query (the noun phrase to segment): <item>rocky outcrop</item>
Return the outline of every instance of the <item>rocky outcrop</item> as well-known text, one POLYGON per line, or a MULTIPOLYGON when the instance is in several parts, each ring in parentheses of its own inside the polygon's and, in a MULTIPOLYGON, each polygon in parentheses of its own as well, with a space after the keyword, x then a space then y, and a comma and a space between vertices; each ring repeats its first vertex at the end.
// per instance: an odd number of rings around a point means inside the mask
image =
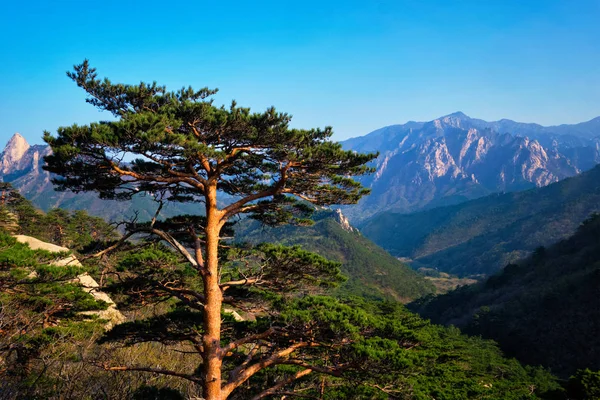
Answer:
POLYGON ((24 137, 18 133, 15 133, 8 142, 3 152, 0 156, 0 171, 3 175, 15 170, 23 169, 25 155, 30 148, 30 146, 24 137))
POLYGON ((348 219, 342 212, 340 209, 336 209, 335 212, 336 220, 340 225, 343 229, 349 232, 357 232, 358 230, 351 225, 348 219))
POLYGON ((381 211, 411 212, 443 205, 449 205, 498 192, 513 191, 543 186, 574 175, 593 166, 600 161, 600 140, 589 140, 579 136, 576 142, 562 127, 561 134, 551 134, 546 128, 533 124, 510 123, 507 119, 494 124, 471 118, 459 112, 427 122, 410 122, 404 125, 386 127, 360 138, 351 139, 343 143, 344 148, 361 152, 379 151, 380 155, 374 163, 376 173, 363 179, 363 184, 371 188, 371 195, 361 200, 359 205, 343 209, 352 222, 357 222, 381 211), (546 135, 550 135, 552 145, 546 146, 547 139, 546 135), (532 133, 536 138, 531 138, 523 133, 532 133))
MULTIPOLYGON (((115 325, 125 322, 125 318, 117 308, 113 300, 105 293, 101 291, 100 286, 88 273, 84 273, 75 277, 74 282, 78 282, 85 290, 97 300, 105 302, 109 305, 105 310, 80 312, 84 315, 96 316, 103 320, 106 320, 105 328, 110 329, 115 325)), ((32 237, 23 235, 15 235, 18 242, 26 244, 33 250, 42 250, 61 255, 53 263, 53 265, 62 266, 70 265, 80 267, 82 266, 78 259, 67 248, 44 242, 32 237)))

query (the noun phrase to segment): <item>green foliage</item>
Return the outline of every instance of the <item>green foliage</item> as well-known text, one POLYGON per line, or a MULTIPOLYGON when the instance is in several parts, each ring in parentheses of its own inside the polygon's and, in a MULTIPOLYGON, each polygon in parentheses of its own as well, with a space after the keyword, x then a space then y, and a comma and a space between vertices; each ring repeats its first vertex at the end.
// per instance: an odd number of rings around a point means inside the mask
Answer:
MULTIPOLYGON (((327 378, 321 383, 315 377, 316 388, 310 390, 309 381, 297 384, 304 394, 318 396, 320 387, 325 387, 323 399, 385 399, 389 398, 410 399, 524 399, 547 398, 554 393, 560 393, 561 389, 552 376, 541 369, 525 369, 517 361, 505 359, 493 342, 465 336, 455 329, 444 328, 434 325, 412 314, 399 304, 371 302, 359 299, 339 300, 329 297, 308 297, 283 303, 280 307, 282 323, 303 326, 308 330, 318 331, 334 345, 324 354, 316 353, 325 362, 321 365, 352 365, 351 369, 345 372, 343 379, 327 378), (335 349, 340 337, 345 338, 346 343, 339 352, 335 349)), ((260 376, 250 387, 246 395, 260 391, 262 380, 268 380, 268 376, 260 376)))
POLYGON ((349 278, 334 293, 341 296, 362 296, 374 299, 392 299, 406 301, 433 292, 433 287, 426 280, 373 243, 358 232, 351 232, 344 230, 336 220, 333 211, 320 211, 313 216, 315 223, 308 227, 299 227, 291 226, 271 228, 247 221, 242 221, 236 225, 236 240, 254 243, 269 242, 282 243, 288 245, 298 245, 305 249, 340 262, 342 272, 349 278))
POLYGON ((42 239, 58 245, 74 249, 82 249, 96 242, 105 241, 116 237, 116 230, 101 218, 89 216, 85 211, 78 210, 74 211, 68 211, 60 209, 51 209, 43 218, 43 222, 48 229, 41 235, 42 239))
MULTIPOLYGON (((341 377, 321 377, 311 375, 291 385, 290 390, 298 389, 307 395, 319 396, 323 387, 323 399, 429 399, 433 397, 441 399, 526 399, 545 398, 559 389, 554 379, 545 371, 538 369, 525 369, 513 360, 506 360, 492 342, 465 336, 456 330, 439 327, 412 314, 399 304, 368 301, 356 298, 343 300, 325 296, 268 296, 262 292, 252 294, 254 306, 259 298, 272 303, 270 314, 257 314, 255 320, 236 321, 227 314, 222 315, 226 324, 224 341, 239 339, 251 333, 258 333, 270 326, 285 330, 289 336, 276 342, 281 346, 308 338, 330 344, 321 348, 309 348, 302 357, 317 367, 347 366, 341 377)), ((155 289, 147 292, 159 304, 169 304, 170 311, 145 319, 119 325, 105 336, 100 346, 109 346, 112 341, 122 342, 135 348, 149 341, 174 346, 202 333, 202 312, 181 301, 164 301, 169 292, 160 293, 155 289)), ((129 293, 126 284, 114 284, 124 297, 141 296, 129 304, 136 307, 148 300, 140 283, 195 279, 186 264, 160 244, 151 244, 119 254, 117 268, 122 278, 129 276, 135 284, 129 293)), ((41 327, 21 337, 23 352, 27 349, 30 362, 47 346, 65 338, 82 344, 97 333, 97 324, 75 320, 45 328, 41 327)), ((299 271, 311 272, 304 268, 313 265, 326 275, 339 276, 339 265, 294 247, 266 244, 248 253, 245 248, 242 255, 262 264, 267 260, 273 260, 272 268, 287 263, 298 263, 299 271)), ((43 261, 53 257, 49 253, 32 251, 6 235, 0 235, 0 247, 7 249, 3 257, 11 260, 15 268, 37 268, 47 279, 56 278, 65 279, 76 270, 61 271, 30 260, 43 261)), ((86 305, 69 284, 48 282, 43 290, 35 289, 36 285, 28 285, 27 303, 18 302, 23 309, 37 310, 37 315, 59 299, 65 298, 82 306, 86 305), (53 297, 53 303, 36 300, 53 297)), ((293 365, 283 365, 256 375, 233 399, 243 399, 279 382, 281 377, 298 372, 300 367, 293 365)), ((131 392, 132 398, 154 398, 175 399, 182 398, 178 391, 164 386, 154 387, 143 386, 131 392)), ((44 375, 38 380, 25 378, 22 382, 49 397, 53 395, 52 387, 59 383, 44 375)), ((235 248, 223 254, 232 265, 224 269, 234 271, 241 254, 235 248)), ((249 348, 243 348, 228 361, 233 369, 238 359, 245 360, 249 348)), ((107 380, 104 389, 108 391, 115 380, 107 380)), ((79 388, 79 395, 87 393, 86 388, 79 388)))
POLYGON ((596 372, 586 369, 577 371, 577 373, 569 379, 568 386, 570 397, 576 400, 591 400, 600 398, 600 371, 596 372))
POLYGON ((528 258, 507 266, 503 271, 489 278, 486 282, 470 287, 464 287, 444 295, 418 301, 410 307, 438 323, 453 324, 463 328, 467 333, 480 335, 497 340, 507 353, 529 364, 547 366, 565 378, 580 368, 600 369, 600 339, 596 333, 600 330, 600 297, 597 292, 600 285, 600 217, 595 213, 583 223, 572 237, 547 248, 539 248, 528 258))
POLYGON ((115 228, 100 218, 91 216, 82 210, 70 211, 59 209, 51 209, 45 214, 38 210, 16 190, 9 184, 0 182, 0 229, 11 233, 31 236, 50 243, 76 250, 81 250, 98 242, 114 239, 118 236, 115 228))
POLYGON ((453 206, 443 207, 408 215, 389 213, 383 213, 366 222, 361 230, 365 235, 395 256, 411 258, 415 267, 433 268, 461 276, 490 275, 506 265, 522 258, 540 246, 547 246, 571 235, 577 230, 577 224, 593 212, 600 212, 600 165, 593 169, 571 178, 543 187, 520 192, 494 195, 453 206))
POLYGON ((307 207, 293 195, 298 194, 316 204, 353 204, 368 191, 350 177, 372 172, 365 164, 377 156, 342 150, 341 145, 329 140, 333 132, 331 128, 303 130, 289 128, 290 116, 270 108, 262 113, 253 113, 233 102, 229 108, 215 107, 209 99, 217 90, 184 88, 173 93, 155 83, 134 85, 114 84, 107 79, 101 80, 86 60, 67 75, 89 94, 87 101, 99 109, 111 112, 118 120, 59 128, 57 138, 46 132, 44 139, 52 148, 54 154, 47 156, 45 169, 60 176, 54 180, 58 190, 89 191, 97 192, 103 199, 131 199, 137 192, 145 192, 169 201, 203 201, 210 181, 218 180, 220 191, 230 196, 252 196, 239 205, 253 204, 231 213, 248 213, 270 224, 292 221, 303 222, 307 207), (140 157, 129 163, 122 162, 123 152, 140 157))
POLYGON ((0 359, 2 363, 0 370, 0 393, 4 392, 9 393, 14 390, 24 393, 26 398, 34 398, 26 394, 30 391, 39 392, 47 384, 51 387, 53 383, 46 379, 45 372, 47 368, 47 349, 60 343, 83 341, 97 335, 102 328, 102 321, 86 320, 77 312, 105 309, 107 304, 96 300, 79 285, 75 284, 72 280, 84 271, 81 267, 55 266, 51 264, 60 254, 37 250, 31 250, 27 245, 19 243, 12 237, 5 233, 0 232, 0 332, 0 359))

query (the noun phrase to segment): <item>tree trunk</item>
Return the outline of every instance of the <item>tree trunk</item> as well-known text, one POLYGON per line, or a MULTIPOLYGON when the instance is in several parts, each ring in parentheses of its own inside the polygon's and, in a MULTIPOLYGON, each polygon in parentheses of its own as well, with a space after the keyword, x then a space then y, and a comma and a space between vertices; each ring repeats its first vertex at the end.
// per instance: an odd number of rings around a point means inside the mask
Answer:
POLYGON ((221 226, 219 212, 216 205, 216 187, 210 187, 206 200, 207 221, 206 226, 206 272, 203 277, 205 298, 203 347, 204 347, 203 362, 203 396, 205 400, 221 400, 221 376, 222 362, 220 341, 221 337, 221 318, 222 296, 221 288, 219 287, 218 254, 219 235, 221 226))

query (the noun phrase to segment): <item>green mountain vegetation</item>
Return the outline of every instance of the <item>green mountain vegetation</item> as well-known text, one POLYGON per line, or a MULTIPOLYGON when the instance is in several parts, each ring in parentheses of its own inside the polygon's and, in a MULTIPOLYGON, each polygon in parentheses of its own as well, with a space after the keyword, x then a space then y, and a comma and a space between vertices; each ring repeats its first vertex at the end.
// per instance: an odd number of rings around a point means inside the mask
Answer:
POLYGON ((405 302, 433 292, 435 287, 425 279, 354 229, 344 229, 332 211, 322 211, 314 215, 315 224, 311 226, 294 226, 266 227, 253 220, 244 220, 237 224, 236 233, 236 240, 257 244, 263 242, 281 243, 287 245, 299 245, 303 248, 341 263, 342 272, 349 278, 334 292, 339 295, 355 295, 373 299, 385 299, 405 302))
MULTIPOLYGON (((97 218, 57 210, 47 214, 38 213, 25 199, 6 191, 5 202, 0 212, 0 311, 3 334, 0 338, 0 399, 182 399, 200 395, 199 385, 177 376, 155 375, 150 369, 120 373, 111 370, 109 366, 133 361, 182 371, 182 376, 193 372, 201 361, 182 340, 197 329, 200 312, 185 309, 184 301, 139 285, 160 272, 165 264, 170 275, 180 269, 189 280, 185 263, 179 263, 178 255, 159 245, 150 243, 140 248, 134 244, 98 262, 86 257, 89 251, 97 251, 100 242, 114 243, 114 233, 99 227, 97 218), (105 308, 69 281, 82 270, 66 267, 53 267, 49 263, 54 256, 42 251, 34 251, 10 237, 6 230, 30 234, 57 244, 71 244, 78 248, 85 270, 100 280, 102 276, 128 322, 105 333, 102 320, 83 318, 78 312, 105 308), (40 219, 44 219, 45 230, 32 230, 40 219), (75 219, 79 224, 64 224, 75 219)), ((249 332, 263 324, 308 325, 329 335, 329 340, 346 337, 342 352, 333 361, 353 366, 340 376, 309 376, 296 382, 290 389, 315 398, 332 399, 585 399, 598 390, 598 374, 584 370, 563 384, 543 369, 523 366, 513 359, 506 359, 493 341, 464 335, 457 329, 434 325, 409 311, 399 303, 328 295, 327 288, 324 293, 278 298, 275 313, 235 322, 227 312, 222 316, 232 331, 249 332)), ((297 367, 282 365, 276 369, 256 375, 233 399, 247 399, 278 382, 284 375, 297 371, 297 367)), ((328 221, 338 224, 325 212, 312 229, 328 221)), ((280 250, 272 246, 267 249, 274 258, 280 250)), ((333 358, 334 347, 327 356, 333 358)))
POLYGON ((91 245, 95 242, 113 239, 117 236, 116 229, 101 218, 88 215, 86 211, 69 211, 61 209, 51 209, 45 213, 38 209, 8 183, 0 182, 0 227, 7 232, 32 236, 44 241, 73 249, 81 249, 91 245))
POLYGON ((456 325, 468 333, 496 340, 507 353, 528 364, 545 366, 561 376, 568 376, 578 369, 589 368, 595 370, 600 369, 600 280, 600 215, 594 214, 579 227, 574 235, 547 248, 540 247, 529 257, 508 266, 485 282, 470 286, 465 286, 447 294, 417 301, 410 307, 436 323, 456 325))
POLYGON ((414 268, 426 267, 460 276, 487 275, 492 274, 508 264, 524 257, 540 246, 546 246, 574 234, 578 224, 593 212, 600 211, 600 165, 577 176, 543 187, 520 192, 494 195, 460 204, 407 215, 391 213, 383 213, 369 220, 361 229, 362 233, 395 256, 412 259, 414 268))
MULTIPOLYGON (((353 205, 370 192, 356 179, 374 171, 366 165, 378 155, 346 150, 331 140, 333 129, 290 129, 291 116, 271 108, 256 114, 232 101, 229 108, 213 105, 214 89, 168 91, 156 83, 118 84, 102 79, 86 60, 66 74, 87 93, 87 103, 114 116, 112 120, 59 128, 55 135, 45 131, 44 139, 49 146, 43 170, 51 173, 56 190, 97 194, 100 198, 134 205, 139 193, 151 197, 157 208, 148 220, 137 218, 124 222, 120 234, 100 219, 57 209, 42 214, 7 185, 0 201, 0 330, 0 396, 19 399, 167 399, 200 398, 208 400, 278 399, 296 396, 323 399, 588 399, 599 390, 599 374, 589 369, 577 370, 569 380, 559 380, 542 367, 527 366, 505 356, 493 341, 464 335, 457 328, 438 326, 410 312, 400 302, 434 291, 431 285, 356 233, 339 212, 339 224, 327 213, 313 214, 324 207, 353 205), (166 219, 159 211, 172 202, 203 208, 205 213, 175 215, 166 219), (20 232, 72 247, 76 253, 26 237, 10 235, 20 232), (242 220, 248 231, 235 241, 234 221, 242 220), (276 228, 266 232, 250 220, 276 228), (344 288, 342 265, 351 278, 344 288), (310 247, 335 260, 311 252, 310 247), (123 154, 137 158, 128 162, 123 154)), ((28 147, 16 136, 2 165, 21 160, 28 147)))

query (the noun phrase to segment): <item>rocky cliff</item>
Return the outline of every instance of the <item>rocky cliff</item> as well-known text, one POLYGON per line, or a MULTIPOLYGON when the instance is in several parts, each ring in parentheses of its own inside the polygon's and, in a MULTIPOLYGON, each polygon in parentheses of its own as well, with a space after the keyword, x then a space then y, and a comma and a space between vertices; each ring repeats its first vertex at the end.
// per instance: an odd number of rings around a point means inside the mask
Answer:
POLYGON ((363 137, 351 139, 343 143, 345 148, 362 152, 377 151, 381 154, 374 164, 377 173, 364 179, 363 183, 372 189, 372 194, 358 205, 344 210, 351 220, 356 222, 382 211, 409 212, 444 205, 454 204, 493 193, 519 190, 547 185, 590 168, 600 161, 599 140, 569 134, 564 124, 560 134, 553 134, 540 125, 503 122, 489 122, 470 118, 461 113, 455 113, 429 122, 415 122, 383 128, 363 137), (541 139, 531 139, 530 134, 541 139))

